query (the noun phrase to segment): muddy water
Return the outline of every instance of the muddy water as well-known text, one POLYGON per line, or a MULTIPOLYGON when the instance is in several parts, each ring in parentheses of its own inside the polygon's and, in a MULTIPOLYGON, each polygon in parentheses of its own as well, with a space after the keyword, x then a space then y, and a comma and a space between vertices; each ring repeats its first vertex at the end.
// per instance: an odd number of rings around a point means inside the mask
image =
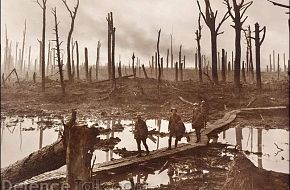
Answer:
MULTIPOLYGON (((15 162, 24 158, 40 148, 55 142, 58 138, 58 132, 62 125, 60 120, 48 117, 44 118, 37 117, 33 118, 12 117, 2 117, 1 122, 1 168, 5 167, 15 162)), ((117 137, 122 140, 114 147, 120 149, 125 148, 129 151, 133 151, 137 149, 136 142, 133 135, 133 127, 134 121, 128 120, 98 121, 91 119, 84 118, 79 120, 79 123, 85 123, 89 126, 98 123, 98 127, 111 128, 116 124, 121 124, 124 128, 124 130, 117 132, 111 132, 105 135, 100 135, 101 139, 108 139, 111 137, 117 137)), ((105 151, 97 150, 93 153, 96 157, 96 163, 100 163, 120 158, 120 156, 114 153, 112 149, 110 149, 105 151)), ((161 137, 154 135, 146 141, 150 150, 154 150, 168 146, 168 137, 161 137)), ((168 132, 168 121, 164 120, 146 120, 149 130, 155 129, 161 132, 168 132)), ((191 128, 190 124, 186 124, 187 133, 191 131, 191 128)), ((181 143, 187 143, 186 138, 183 138, 181 143)))
MULTIPOLYGON (((251 161, 258 167, 279 172, 289 173, 289 131, 278 129, 271 129, 267 130, 263 129, 253 128, 249 126, 242 128, 237 126, 228 129, 219 134, 213 141, 235 145, 246 152, 251 161), (279 150, 276 145, 283 150, 279 150)), ((34 117, 36 118, 32 118, 2 117, 1 122, 1 168, 20 160, 42 147, 55 142, 58 138, 58 131, 62 125, 59 119, 34 117)), ((133 134, 133 127, 134 121, 128 120, 97 121, 93 119, 81 118, 78 123, 85 123, 90 126, 94 124, 98 123, 99 127, 110 128, 116 124, 121 124, 125 129, 119 132, 111 132, 105 135, 101 135, 101 139, 108 139, 111 137, 117 137, 122 140, 113 149, 120 149, 125 148, 129 151, 137 150, 136 143, 133 134)), ((105 151, 97 150, 93 153, 96 157, 96 163, 100 163, 120 158, 111 148, 105 151)), ((162 137, 158 135, 153 135, 147 141, 150 150, 154 150, 168 146, 168 137, 162 137)), ((168 132, 168 121, 164 120, 152 120, 146 120, 149 129, 159 131, 164 133, 168 132)), ((192 132, 191 123, 186 123, 186 132, 192 132)), ((154 174, 150 174, 148 178, 152 175, 152 180, 156 179, 154 174)), ((186 138, 183 138, 181 143, 187 143, 186 138)), ((162 178, 162 173, 157 176, 162 178)))
POLYGON ((270 129, 254 128, 250 126, 242 127, 236 126, 226 130, 222 132, 218 135, 218 139, 214 139, 219 142, 228 144, 237 145, 237 148, 244 151, 247 155, 247 156, 257 167, 278 172, 285 173, 289 173, 289 131, 282 129, 270 129))

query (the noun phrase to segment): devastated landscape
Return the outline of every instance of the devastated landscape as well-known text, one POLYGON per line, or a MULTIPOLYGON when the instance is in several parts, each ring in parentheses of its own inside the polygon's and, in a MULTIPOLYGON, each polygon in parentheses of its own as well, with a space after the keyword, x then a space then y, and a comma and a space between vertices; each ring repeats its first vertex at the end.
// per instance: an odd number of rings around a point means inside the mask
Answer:
MULTIPOLYGON (((285 44, 286 29, 277 26, 284 16, 278 16, 275 22, 264 15, 264 11, 256 11, 262 7, 267 11, 283 14, 290 9, 289 5, 269 0, 264 2, 225 0, 218 2, 207 0, 181 3, 158 1, 151 4, 145 1, 126 3, 104 1, 96 2, 41 0, 29 4, 22 2, 23 7, 18 7, 29 19, 25 18, 21 44, 10 26, 15 23, 10 8, 15 1, 5 2, 6 14, 5 35, 1 33, 1 39, 5 42, 1 49, 1 93, 1 189, 104 189, 108 190, 123 189, 172 189, 271 190, 289 190, 289 56, 285 44), (38 31, 29 31, 33 22, 38 31), (37 6, 39 13, 31 11, 37 6), (173 12, 173 5, 180 13, 173 12), (171 147, 171 137, 173 142, 178 143, 171 147), (146 8, 150 7, 150 16, 146 8)), ((17 30, 21 31, 23 26, 17 26, 17 30)))

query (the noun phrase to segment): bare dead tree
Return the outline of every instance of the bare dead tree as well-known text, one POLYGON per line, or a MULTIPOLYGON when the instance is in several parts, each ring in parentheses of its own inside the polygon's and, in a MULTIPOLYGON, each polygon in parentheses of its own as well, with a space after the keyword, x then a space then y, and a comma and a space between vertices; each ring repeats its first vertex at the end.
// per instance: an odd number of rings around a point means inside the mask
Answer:
POLYGON ((134 78, 136 78, 136 74, 135 63, 134 64, 135 56, 133 52, 132 59, 132 69, 134 78))
POLYGON ((182 56, 182 45, 180 45, 179 52, 179 69, 180 81, 183 81, 183 70, 182 61, 181 58, 182 60, 181 54, 182 56))
POLYGON ((203 82, 202 75, 202 62, 201 47, 200 43, 201 37, 201 32, 202 28, 200 20, 201 18, 201 14, 199 14, 198 23, 198 31, 197 29, 195 33, 196 33, 197 49, 198 64, 199 76, 199 82, 201 83, 203 82))
POLYGON ((72 45, 71 52, 71 56, 72 70, 72 78, 75 78, 75 68, 74 53, 75 43, 72 37, 71 44, 72 45))
POLYGON ((77 3, 73 10, 70 9, 68 5, 66 0, 62 0, 62 1, 64 4, 69 13, 71 20, 70 28, 67 39, 67 72, 69 80, 71 83, 73 80, 73 78, 71 66, 71 58, 70 45, 73 32, 74 28, 75 20, 77 13, 79 5, 79 0, 77 0, 77 3))
POLYGON ((116 28, 114 27, 113 26, 113 18, 111 13, 111 17, 112 25, 111 27, 113 27, 112 29, 112 80, 114 88, 116 88, 116 78, 115 69, 116 71, 115 66, 115 34, 116 28))
POLYGON ((108 23, 108 78, 111 79, 112 79, 112 57, 111 53, 113 52, 111 50, 112 46, 111 48, 112 38, 111 40, 112 36, 112 32, 111 27, 112 26, 111 21, 111 15, 112 14, 108 13, 108 17, 106 19, 108 23))
MULTIPOLYGON (((28 59, 28 71, 30 71, 31 63, 31 46, 29 46, 29 50, 28 59)), ((16 57, 16 59, 17 59, 17 58, 16 57)))
POLYGON ((234 23, 235 24, 231 26, 235 29, 235 51, 234 80, 234 90, 236 94, 239 94, 241 90, 240 81, 241 53, 241 35, 242 27, 248 16, 244 16, 247 9, 252 5, 253 1, 247 2, 246 4, 245 0, 241 0, 241 2, 237 4, 237 0, 232 0, 232 4, 231 6, 230 0, 224 0, 224 4, 225 4, 228 10, 228 12, 234 23))
POLYGON ((171 70, 173 67, 173 53, 172 40, 172 33, 170 36, 170 53, 171 57, 170 55, 171 59, 171 70))
POLYGON ((221 64, 222 68, 222 81, 225 82, 226 82, 226 60, 225 49, 222 49, 222 66, 221 64))
POLYGON ((247 30, 243 30, 245 35, 247 46, 247 60, 249 67, 250 77, 253 82, 254 80, 254 69, 253 60, 252 43, 252 38, 253 40, 252 35, 251 28, 249 25, 247 30))
POLYGON ((166 67, 168 70, 169 64, 169 49, 167 49, 166 63, 166 67))
POLYGON ((89 81, 89 75, 88 60, 88 50, 85 46, 85 60, 84 64, 85 68, 85 72, 86 80, 89 81))
POLYGON ((55 25, 53 30, 55 31, 55 35, 56 49, 56 57, 58 65, 60 80, 60 82, 62 90, 62 94, 65 95, 65 88, 63 72, 63 63, 61 59, 61 50, 60 45, 61 47, 62 42, 59 41, 59 34, 58 27, 59 23, 57 19, 57 13, 56 6, 53 10, 52 8, 52 13, 54 17, 54 23, 55 25))
POLYGON ((42 90, 44 93, 45 89, 45 41, 46 33, 45 35, 46 27, 46 8, 47 0, 38 0, 36 1, 42 10, 43 11, 42 16, 42 32, 41 49, 41 68, 42 84, 42 90))
POLYGON ((21 73, 25 72, 23 71, 24 67, 23 69, 24 61, 24 53, 25 47, 26 33, 26 29, 27 25, 26 24, 26 19, 25 21, 23 35, 22 50, 21 56, 21 60, 20 73, 21 73))
POLYGON ((226 12, 218 25, 216 25, 216 21, 218 12, 216 9, 215 14, 213 11, 209 0, 205 0, 205 4, 206 6, 205 10, 205 14, 202 12, 201 7, 199 1, 197 1, 197 2, 201 16, 202 14, 203 19, 208 27, 210 31, 211 35, 211 43, 212 63, 212 78, 214 83, 217 84, 218 84, 218 80, 217 61, 217 36, 224 33, 225 32, 219 32, 221 25, 229 18, 229 14, 228 11, 226 12))
POLYGON ((162 92, 160 92, 161 76, 162 73, 161 72, 160 57, 160 52, 159 48, 160 40, 161 29, 159 29, 158 33, 157 48, 157 53, 158 59, 157 57, 158 69, 158 98, 160 98, 160 93, 162 92))
POLYGON ((49 70, 50 58, 51 53, 50 49, 51 43, 49 42, 48 44, 47 57, 46 72, 48 75, 49 70))
POLYGON ((255 26, 255 40, 256 56, 256 74, 257 88, 260 89, 262 88, 261 76, 260 59, 260 49, 263 42, 265 38, 266 31, 266 27, 264 26, 260 31, 260 27, 258 23, 256 23, 255 26), (260 38, 260 33, 263 32, 263 35, 261 40, 260 38))
POLYGON ((99 78, 99 66, 100 52, 101 45, 100 41, 98 41, 97 48, 97 53, 96 68, 96 80, 100 79, 99 78))
POLYGON ((76 49, 76 54, 77 58, 76 56, 77 60, 75 61, 77 61, 76 65, 77 75, 77 79, 80 80, 80 76, 79 72, 80 74, 79 61, 79 50, 78 41, 75 41, 76 49))

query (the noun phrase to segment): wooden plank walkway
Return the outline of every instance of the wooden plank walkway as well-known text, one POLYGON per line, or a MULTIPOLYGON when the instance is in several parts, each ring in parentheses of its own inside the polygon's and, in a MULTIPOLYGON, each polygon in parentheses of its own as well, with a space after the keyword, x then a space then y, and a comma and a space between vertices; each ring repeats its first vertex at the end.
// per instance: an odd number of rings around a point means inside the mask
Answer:
MULTIPOLYGON (((193 149, 197 147, 206 146, 208 142, 208 134, 209 134, 216 130, 226 126, 235 120, 237 114, 243 111, 267 110, 287 109, 287 106, 278 106, 276 107, 270 107, 248 108, 243 108, 231 111, 226 113, 223 118, 219 119, 212 123, 208 123, 207 128, 202 131, 201 138, 201 143, 196 143, 192 142, 192 140, 188 143, 179 144, 177 148, 170 150, 165 149, 167 148, 158 149, 160 150, 151 151, 149 155, 141 157, 132 156, 111 161, 99 164, 95 164, 92 171, 96 174, 102 172, 108 172, 126 167, 129 167, 153 160, 163 158, 182 152, 193 149)), ((61 178, 65 177, 65 172, 61 171, 61 172, 56 170, 39 175, 25 181, 20 184, 27 184, 55 179, 61 178)))
MULTIPOLYGON (((108 171, 121 168, 139 164, 143 162, 144 162, 170 156, 171 155, 185 151, 193 149, 197 147, 206 146, 208 142, 208 134, 209 134, 215 130, 219 129, 226 126, 235 120, 237 114, 243 111, 264 110, 282 109, 286 109, 286 106, 280 106, 276 107, 272 107, 252 108, 244 108, 236 110, 231 111, 225 114, 223 118, 217 120, 213 123, 208 124, 206 129, 202 131, 201 136, 201 142, 199 143, 195 143, 191 141, 190 143, 185 144, 181 144, 175 149, 168 150, 165 148, 153 151, 148 156, 138 157, 132 156, 111 161, 95 165, 93 168, 93 173, 108 171)), ((192 102, 187 102, 190 103, 192 106, 192 102)))

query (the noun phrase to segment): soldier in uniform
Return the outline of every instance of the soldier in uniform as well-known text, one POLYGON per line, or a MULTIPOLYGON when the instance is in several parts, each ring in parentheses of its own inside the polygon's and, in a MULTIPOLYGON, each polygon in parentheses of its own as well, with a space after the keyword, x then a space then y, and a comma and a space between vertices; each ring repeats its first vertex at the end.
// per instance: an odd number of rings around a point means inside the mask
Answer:
POLYGON ((199 106, 196 102, 194 105, 193 111, 192 124, 192 128, 195 129, 196 136, 197 138, 196 143, 199 142, 200 142, 201 138, 201 130, 204 126, 204 122, 202 114, 200 108, 199 110, 199 106))
POLYGON ((141 155, 141 140, 146 150, 146 155, 150 154, 149 153, 148 144, 147 146, 146 140, 148 136, 148 128, 146 124, 146 122, 141 119, 141 115, 139 113, 137 116, 137 121, 135 123, 134 138, 136 139, 138 150, 138 155, 136 156, 140 157, 141 155))
POLYGON ((177 110, 176 108, 172 108, 171 111, 172 114, 169 120, 169 124, 168 127, 169 133, 168 148, 170 151, 171 147, 172 137, 174 136, 176 137, 175 142, 175 148, 177 147, 178 141, 180 141, 183 136, 184 136, 185 132, 185 128, 184 124, 181 119, 181 117, 177 114, 177 110))

